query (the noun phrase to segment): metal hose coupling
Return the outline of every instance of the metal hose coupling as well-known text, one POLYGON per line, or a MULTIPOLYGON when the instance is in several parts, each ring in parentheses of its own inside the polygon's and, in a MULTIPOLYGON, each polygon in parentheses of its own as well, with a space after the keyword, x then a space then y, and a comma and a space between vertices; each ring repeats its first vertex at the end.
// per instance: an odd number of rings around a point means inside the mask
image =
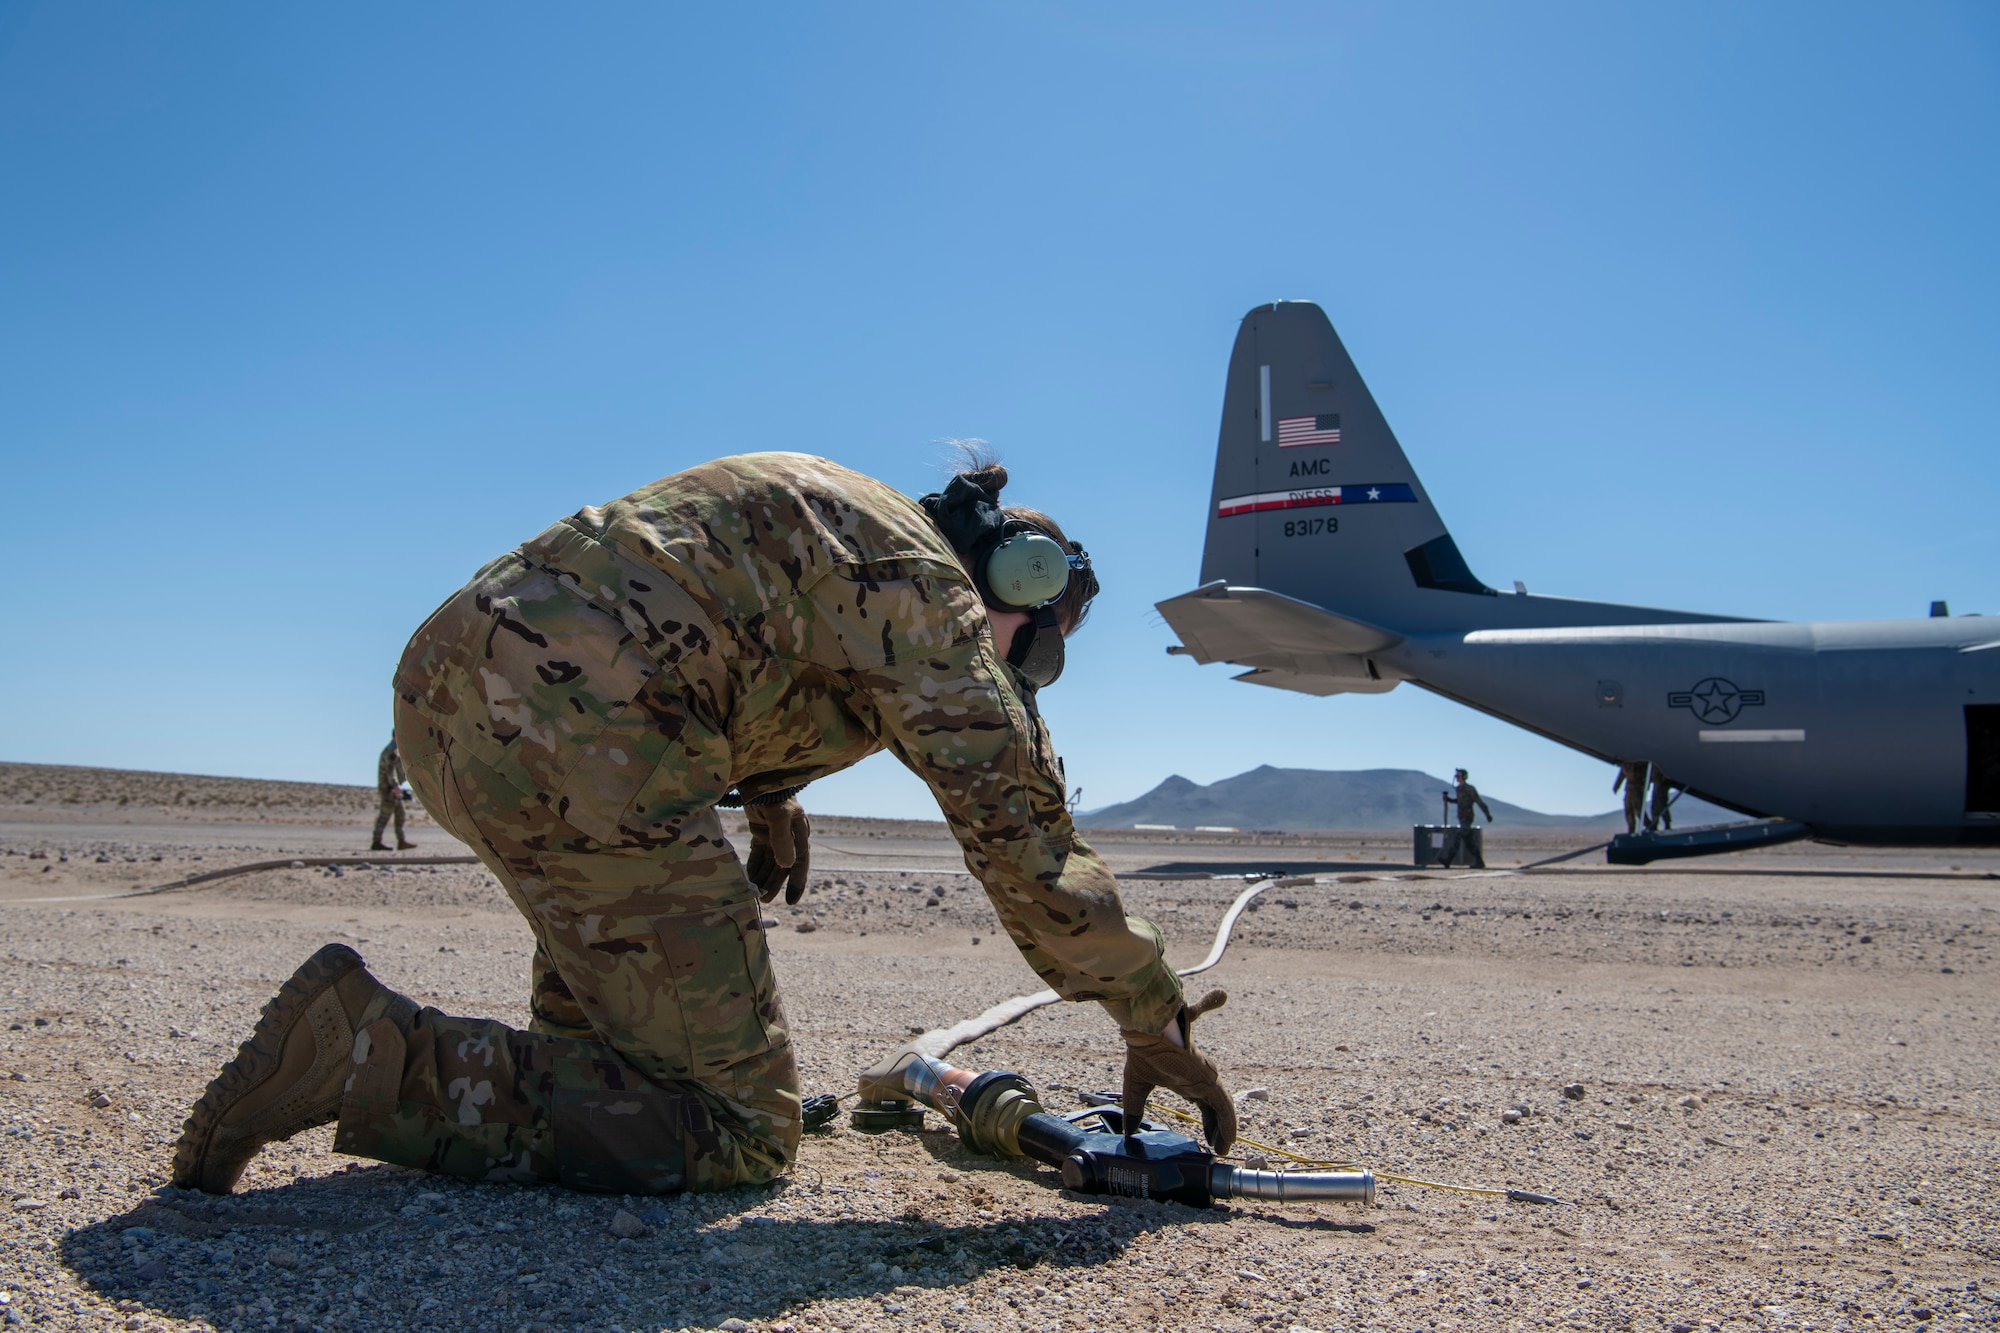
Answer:
MULTIPOLYGON (((989 1155, 1035 1156, 1054 1165, 1062 1156, 1045 1156, 1054 1148, 1048 1127, 1023 1139, 1022 1128, 1033 1116, 1049 1120, 1034 1088, 1020 1075, 1005 1071, 989 1071, 978 1075, 959 1093, 944 1084, 943 1075, 955 1072, 954 1066, 905 1046, 862 1073, 857 1087, 858 1103, 850 1123, 867 1133, 893 1128, 920 1127, 925 1107, 947 1117, 969 1149, 989 1155)), ((1056 1135, 1065 1151, 1074 1131, 1056 1135)), ((1068 1132, 1067 1122, 1056 1121, 1068 1132)))
POLYGON ((905 1046, 861 1073, 857 1089, 857 1104, 850 1114, 850 1126, 859 1132, 875 1134, 895 1129, 922 1129, 926 1108, 940 1110, 941 1076, 954 1067, 905 1046))

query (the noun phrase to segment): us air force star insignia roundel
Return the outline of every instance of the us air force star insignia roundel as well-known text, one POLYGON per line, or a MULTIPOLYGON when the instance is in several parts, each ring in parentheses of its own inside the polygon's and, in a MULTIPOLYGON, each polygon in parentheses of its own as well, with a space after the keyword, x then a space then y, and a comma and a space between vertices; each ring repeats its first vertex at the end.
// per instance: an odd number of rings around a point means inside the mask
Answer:
POLYGON ((1668 699, 1669 708, 1689 708, 1702 723, 1713 726, 1725 725, 1734 720, 1745 706, 1762 706, 1765 702, 1765 692, 1761 690, 1741 690, 1727 678, 1709 677, 1698 682, 1687 692, 1670 692, 1668 699))

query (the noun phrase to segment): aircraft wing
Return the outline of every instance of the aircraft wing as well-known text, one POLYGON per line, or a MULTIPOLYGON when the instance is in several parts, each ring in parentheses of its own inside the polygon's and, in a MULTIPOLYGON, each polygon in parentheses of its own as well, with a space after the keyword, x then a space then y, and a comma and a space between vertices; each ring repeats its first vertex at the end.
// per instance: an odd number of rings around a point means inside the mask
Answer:
POLYGON ((1261 588, 1230 586, 1219 580, 1156 605, 1182 642, 1170 651, 1185 654, 1200 663, 1229 662, 1254 668, 1235 679, 1322 696, 1346 692, 1381 693, 1393 688, 1401 678, 1378 667, 1371 656, 1405 642, 1403 636, 1261 588))

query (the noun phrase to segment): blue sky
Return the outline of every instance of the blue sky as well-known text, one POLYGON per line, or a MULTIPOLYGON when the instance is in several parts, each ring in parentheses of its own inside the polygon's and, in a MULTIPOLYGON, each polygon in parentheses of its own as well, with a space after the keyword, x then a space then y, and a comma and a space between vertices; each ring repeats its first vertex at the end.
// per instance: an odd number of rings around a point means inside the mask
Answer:
MULTIPOLYGON (((1260 764, 1469 769, 1489 793, 1544 810, 1607 809, 1609 768, 1417 691, 1319 701, 1240 685, 1161 651, 1172 639, 1151 604, 1195 583, 1226 356, 1240 315, 1279 296, 1325 305, 1476 572, 1542 592, 1804 620, 1922 615, 1930 598, 2000 612, 2000 491, 1990 449, 2000 411, 2000 9, 1984 4, 1090 6, 707 7, 0 4, 0 534, 7 651, 0 655, 0 758, 366 783, 389 725, 388 675, 408 633, 477 566, 563 515, 710 456, 761 448, 805 448, 922 492, 935 486, 947 437, 987 438, 1015 471, 1010 497, 1051 510, 1094 551, 1107 591, 1045 708, 1087 806, 1133 797, 1174 771, 1205 782, 1260 764)), ((848 813, 930 814, 922 788, 880 759, 821 785, 811 807, 848 813)))

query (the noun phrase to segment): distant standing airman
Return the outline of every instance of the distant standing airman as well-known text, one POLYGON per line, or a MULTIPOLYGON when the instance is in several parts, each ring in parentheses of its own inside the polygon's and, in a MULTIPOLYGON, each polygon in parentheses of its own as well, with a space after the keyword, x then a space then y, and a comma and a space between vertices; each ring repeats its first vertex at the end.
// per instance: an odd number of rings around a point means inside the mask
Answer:
POLYGON ((373 830, 371 850, 390 850, 383 840, 384 829, 393 818, 398 850, 408 850, 416 846, 405 838, 405 802, 409 798, 404 785, 407 780, 398 752, 396 741, 392 738, 378 759, 378 811, 373 830))
POLYGON ((1477 841, 1466 836, 1466 831, 1475 827, 1475 809, 1484 813, 1489 825, 1493 819, 1492 812, 1474 786, 1469 783, 1467 771, 1461 768, 1454 771, 1454 790, 1449 794, 1457 809, 1457 828, 1448 833, 1444 861, 1445 866, 1453 864, 1461 850, 1465 850, 1471 858, 1469 864, 1474 868, 1486 868, 1477 841))
POLYGON ((1621 764, 1612 788, 1614 794, 1622 789, 1624 794, 1624 816, 1628 834, 1635 834, 1638 829, 1645 796, 1647 764, 1642 762, 1627 762, 1621 764))
POLYGON ((1677 790, 1676 784, 1656 768, 1652 776, 1650 808, 1647 815, 1646 824, 1648 831, 1671 830, 1671 802, 1677 790))

